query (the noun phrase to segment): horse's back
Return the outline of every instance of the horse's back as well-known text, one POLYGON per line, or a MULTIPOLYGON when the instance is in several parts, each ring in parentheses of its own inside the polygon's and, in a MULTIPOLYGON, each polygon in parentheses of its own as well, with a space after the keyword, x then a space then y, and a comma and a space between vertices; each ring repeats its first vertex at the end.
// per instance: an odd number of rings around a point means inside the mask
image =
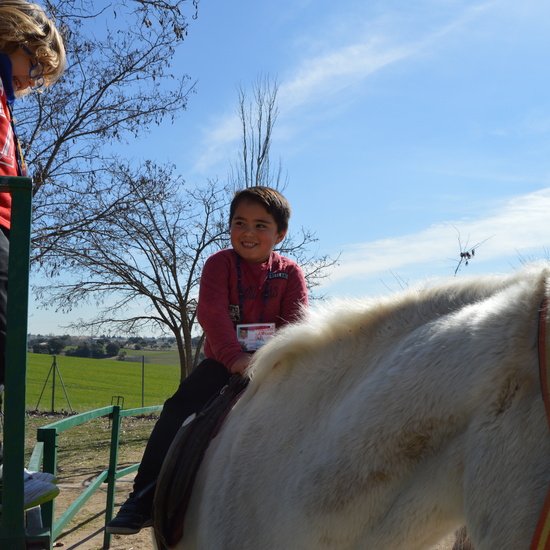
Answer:
POLYGON ((186 521, 183 548, 252 549, 361 549, 424 550, 467 521, 477 550, 514 550, 528 547, 550 478, 547 462, 550 446, 537 372, 537 315, 541 300, 547 293, 548 268, 544 265, 509 277, 486 277, 474 282, 453 282, 376 301, 368 301, 362 312, 356 302, 349 314, 332 306, 322 315, 313 314, 301 324, 287 329, 258 352, 252 370, 252 383, 208 451, 198 477, 186 521))

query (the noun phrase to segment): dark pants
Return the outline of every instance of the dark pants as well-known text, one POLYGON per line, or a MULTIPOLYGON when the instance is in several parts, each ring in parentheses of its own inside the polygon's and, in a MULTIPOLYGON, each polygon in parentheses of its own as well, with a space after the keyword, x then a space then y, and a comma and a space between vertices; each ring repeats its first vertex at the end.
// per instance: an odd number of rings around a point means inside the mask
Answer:
POLYGON ((181 382, 176 393, 165 402, 160 416, 152 432, 147 444, 141 463, 134 481, 133 496, 144 489, 157 479, 167 452, 178 431, 185 419, 194 413, 198 413, 216 393, 220 391, 229 381, 231 374, 224 365, 214 360, 207 358, 200 363, 187 378, 181 382))
MULTIPOLYGON (((4 389, 5 371, 6 360, 5 356, 6 348, 6 332, 7 310, 8 274, 9 252, 9 230, 0 226, 0 411, 2 407, 2 397, 4 389)), ((0 438, 0 464, 3 464, 3 455, 2 442, 0 438)))

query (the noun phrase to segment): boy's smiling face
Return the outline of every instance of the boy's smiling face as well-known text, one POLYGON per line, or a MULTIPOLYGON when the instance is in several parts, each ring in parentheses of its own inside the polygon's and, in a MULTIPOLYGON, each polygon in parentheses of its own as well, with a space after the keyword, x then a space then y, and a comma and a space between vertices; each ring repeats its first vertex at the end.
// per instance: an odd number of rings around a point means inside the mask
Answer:
POLYGON ((250 263, 261 263, 267 261, 274 247, 284 239, 286 231, 280 232, 273 216, 259 203, 253 200, 243 199, 237 206, 230 227, 230 237, 233 248, 244 260, 250 263))

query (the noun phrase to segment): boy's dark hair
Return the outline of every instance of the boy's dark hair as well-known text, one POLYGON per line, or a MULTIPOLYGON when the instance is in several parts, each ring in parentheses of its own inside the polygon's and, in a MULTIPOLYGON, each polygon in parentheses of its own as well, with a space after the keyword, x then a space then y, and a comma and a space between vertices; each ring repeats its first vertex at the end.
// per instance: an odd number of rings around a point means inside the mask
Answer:
POLYGON ((291 212, 291 208, 286 198, 279 192, 274 189, 264 186, 252 186, 236 192, 230 206, 230 216, 229 221, 231 223, 238 205, 244 200, 249 200, 254 201, 262 205, 268 213, 272 215, 276 223, 279 232, 287 231, 291 212))

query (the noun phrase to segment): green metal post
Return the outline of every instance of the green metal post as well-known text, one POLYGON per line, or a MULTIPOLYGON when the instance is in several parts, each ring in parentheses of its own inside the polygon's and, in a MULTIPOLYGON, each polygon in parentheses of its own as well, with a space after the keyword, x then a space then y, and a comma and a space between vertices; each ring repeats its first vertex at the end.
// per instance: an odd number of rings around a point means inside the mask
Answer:
MULTIPOLYGON (((115 500, 116 480, 120 434, 121 418, 121 406, 114 406, 112 421, 110 453, 109 465, 107 481, 107 493, 105 517, 105 524, 107 525, 113 517, 115 500)), ((103 548, 106 549, 110 548, 111 536, 105 529, 103 548)))
POLYGON ((52 377, 52 392, 51 405, 51 409, 52 415, 55 411, 55 392, 56 372, 56 357, 54 354, 54 359, 52 377))
POLYGON ((7 313, 7 332, 4 413, 5 411, 3 482, 2 497, 3 505, 0 532, 0 547, 4 550, 24 550, 26 546, 23 475, 25 443, 27 336, 30 240, 32 195, 32 180, 28 178, 13 178, 1 177, 0 182, 0 192, 12 192, 9 266, 8 277, 9 283, 7 313))
POLYGON ((141 407, 145 407, 144 403, 145 383, 145 356, 142 355, 142 375, 141 402, 141 407))

